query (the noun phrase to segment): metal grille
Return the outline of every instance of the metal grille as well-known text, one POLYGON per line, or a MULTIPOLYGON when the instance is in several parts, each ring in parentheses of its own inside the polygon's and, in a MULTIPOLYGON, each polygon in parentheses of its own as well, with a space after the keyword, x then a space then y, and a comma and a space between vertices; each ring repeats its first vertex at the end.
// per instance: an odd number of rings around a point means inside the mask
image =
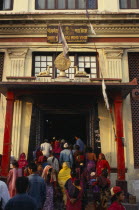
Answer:
POLYGON ((0 53, 0 81, 2 81, 3 72, 4 60, 4 53, 0 53))
MULTIPOLYGON (((134 166, 135 168, 139 168, 139 101, 136 101, 131 98, 131 102, 132 118, 133 135, 134 154, 134 166)), ((134 79, 135 78, 139 78, 139 53, 130 53, 128 54, 129 66, 129 75, 130 81, 134 79)), ((138 84, 139 84, 139 80, 138 79, 138 84)), ((139 85, 138 86, 137 88, 139 89, 139 85)))

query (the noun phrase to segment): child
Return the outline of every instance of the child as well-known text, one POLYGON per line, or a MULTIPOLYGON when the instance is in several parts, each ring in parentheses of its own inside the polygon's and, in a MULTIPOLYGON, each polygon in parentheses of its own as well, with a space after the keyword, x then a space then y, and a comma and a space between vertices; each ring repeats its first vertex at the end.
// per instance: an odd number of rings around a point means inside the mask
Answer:
POLYGON ((111 201, 111 205, 108 210, 125 210, 125 207, 120 203, 123 202, 125 197, 123 192, 121 188, 117 186, 116 186, 112 188, 111 191, 111 196, 112 194, 111 201))

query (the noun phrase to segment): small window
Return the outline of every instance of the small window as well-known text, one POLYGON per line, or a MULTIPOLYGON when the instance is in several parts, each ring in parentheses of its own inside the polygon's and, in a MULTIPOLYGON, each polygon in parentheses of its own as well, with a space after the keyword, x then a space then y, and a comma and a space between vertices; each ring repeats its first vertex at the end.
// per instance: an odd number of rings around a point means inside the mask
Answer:
POLYGON ((0 0, 0 10, 12 10, 13 8, 13 0, 0 0))
POLYGON ((120 0, 120 9, 139 9, 139 0, 120 0))
POLYGON ((88 76, 89 74, 90 78, 96 78, 97 76, 96 61, 96 56, 78 56, 78 61, 79 71, 85 71, 87 74, 88 76))
MULTIPOLYGON (((97 59, 96 55, 91 55, 91 53, 88 54, 88 55, 81 53, 83 54, 74 53, 70 53, 69 57, 71 61, 71 64, 70 68, 65 71, 67 77, 71 80, 73 80, 75 76, 76 72, 77 69, 82 72, 86 72, 89 77, 92 78, 97 78, 98 74, 97 73, 97 59), (75 67, 77 66, 78 68, 75 67)), ((41 72, 43 72, 47 70, 47 69, 49 65, 50 75, 54 78, 55 78, 59 76, 59 69, 56 69, 54 65, 54 61, 57 55, 55 54, 39 53, 35 52, 33 55, 33 77, 34 75, 36 76, 41 72)))
POLYGON ((56 9, 87 9, 85 8, 90 9, 97 9, 97 0, 85 0, 87 1, 83 0, 36 0, 36 3, 35 8, 38 10, 56 9))
POLYGON ((50 67, 50 74, 52 77, 52 71, 53 59, 52 55, 45 55, 41 54, 43 55, 37 55, 35 56, 34 65, 34 69, 35 71, 34 72, 36 77, 40 72, 42 72, 46 71, 48 66, 50 67))

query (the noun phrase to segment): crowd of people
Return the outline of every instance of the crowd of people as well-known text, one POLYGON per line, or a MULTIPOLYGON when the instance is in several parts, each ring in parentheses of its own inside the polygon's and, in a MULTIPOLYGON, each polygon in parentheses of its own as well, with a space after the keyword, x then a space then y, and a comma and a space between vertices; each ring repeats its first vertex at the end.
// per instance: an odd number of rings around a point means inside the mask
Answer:
MULTIPOLYGON (((0 210, 65 210, 85 210, 88 202, 93 202, 93 209, 108 209, 108 199, 110 195, 110 181, 109 177, 110 173, 110 166, 104 155, 101 152, 97 158, 91 147, 86 147, 81 139, 77 136, 75 136, 75 145, 70 145, 65 141, 55 140, 51 142, 47 140, 36 148, 36 149, 33 153, 33 160, 29 163, 27 162, 25 153, 22 153, 18 161, 14 160, 12 163, 12 167, 9 172, 7 179, 7 186, 4 182, 0 181, 0 210)), ((121 203, 124 199, 124 195, 122 189, 116 186, 111 189, 111 199, 112 203, 108 210, 123 210, 124 208, 121 203)))

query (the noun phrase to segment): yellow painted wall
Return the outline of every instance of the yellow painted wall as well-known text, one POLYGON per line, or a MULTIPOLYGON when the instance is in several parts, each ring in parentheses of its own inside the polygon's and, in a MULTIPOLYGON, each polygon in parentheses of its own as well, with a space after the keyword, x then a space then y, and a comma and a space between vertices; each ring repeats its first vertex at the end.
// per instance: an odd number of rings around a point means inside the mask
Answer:
MULTIPOLYGON (((3 14, 7 13, 7 14, 12 12, 13 13, 21 13, 36 12, 43 13, 48 11, 46 10, 35 10, 35 0, 14 0, 13 10, 11 11, 0 11, 0 14, 3 14)), ((108 13, 109 12, 117 12, 138 13, 138 10, 124 10, 119 8, 119 0, 113 0, 115 1, 107 0, 98 0, 98 8, 99 9, 90 11, 92 14, 98 12, 108 13)), ((79 13, 84 12, 83 10, 74 10, 75 13, 79 13)), ((66 13, 71 13, 71 10, 66 10, 66 13)), ((63 14, 63 10, 58 10, 58 12, 62 12, 63 14)), ((54 10, 49 10, 49 12, 54 12, 54 10)), ((73 14, 73 11, 72 12, 73 14)))

